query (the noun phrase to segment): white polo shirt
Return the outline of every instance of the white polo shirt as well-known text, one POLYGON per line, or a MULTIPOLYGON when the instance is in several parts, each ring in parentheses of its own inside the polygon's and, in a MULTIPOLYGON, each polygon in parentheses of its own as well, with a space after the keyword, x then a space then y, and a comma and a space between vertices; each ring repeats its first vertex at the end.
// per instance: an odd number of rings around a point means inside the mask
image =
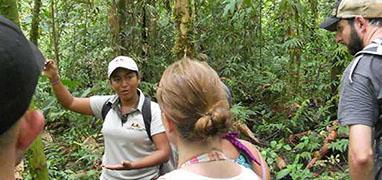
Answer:
MULTIPOLYGON (((142 107, 145 98, 141 90, 138 89, 139 95, 139 104, 138 102, 137 110, 132 112, 127 115, 127 120, 123 123, 121 119, 120 106, 120 102, 117 95, 105 96, 94 96, 90 97, 90 105, 94 115, 98 118, 102 119, 101 110, 102 112, 102 107, 106 101, 112 102, 112 107, 106 116, 101 131, 104 137, 104 141, 105 151, 102 160, 103 164, 118 164, 125 160, 132 161, 136 161, 150 155, 156 148, 152 141, 149 138, 146 131, 142 114, 142 107)), ((103 168, 100 179, 104 180, 129 179, 151 179, 157 176, 159 172, 159 165, 151 167, 133 170, 110 170, 103 168)), ((160 133, 165 132, 165 130, 161 120, 161 112, 158 104, 154 102, 151 102, 151 112, 152 116, 151 127, 151 136, 160 133)))

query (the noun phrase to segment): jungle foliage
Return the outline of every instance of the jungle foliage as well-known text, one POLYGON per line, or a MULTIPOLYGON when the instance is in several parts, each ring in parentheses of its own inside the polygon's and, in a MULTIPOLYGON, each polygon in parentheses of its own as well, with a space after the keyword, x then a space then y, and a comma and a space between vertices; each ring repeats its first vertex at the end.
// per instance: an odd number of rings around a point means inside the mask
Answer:
MULTIPOLYGON (((107 80, 107 63, 116 55, 127 55, 133 57, 139 64, 143 73, 142 90, 154 98, 155 88, 165 67, 185 54, 208 62, 233 90, 234 100, 233 112, 237 121, 247 125, 258 140, 257 144, 270 167, 274 179, 333 179, 348 178, 347 155, 347 129, 338 125, 336 115, 338 97, 337 92, 341 72, 351 59, 345 48, 336 44, 333 35, 318 28, 320 22, 330 13, 333 0, 173 0, 154 1, 146 0, 70 0, 66 1, 50 0, 41 0, 40 13, 34 13, 34 0, 18 1, 19 21, 26 34, 36 33, 30 29, 37 24, 34 16, 39 16, 38 27, 39 46, 48 58, 56 59, 59 63, 60 74, 65 84, 75 96, 88 96, 112 93, 107 80)), ((35 97, 35 103, 45 114, 47 126, 43 138, 50 179, 98 179, 100 172, 100 163, 103 150, 100 129, 103 121, 64 110, 56 101, 47 78, 42 76, 35 97)), ((24 179, 32 179, 28 172, 29 164, 25 161, 24 179)))

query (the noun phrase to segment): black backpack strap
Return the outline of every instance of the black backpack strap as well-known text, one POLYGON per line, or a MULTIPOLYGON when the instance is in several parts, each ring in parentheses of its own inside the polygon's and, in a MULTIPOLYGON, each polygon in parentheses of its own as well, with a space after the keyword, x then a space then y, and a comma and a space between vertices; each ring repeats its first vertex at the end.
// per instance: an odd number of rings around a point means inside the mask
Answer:
POLYGON ((111 108, 112 104, 111 102, 107 101, 106 101, 104 105, 103 104, 101 112, 102 118, 102 120, 105 120, 106 115, 107 115, 111 108))
POLYGON ((146 131, 148 136, 151 141, 154 141, 152 140, 151 131, 151 123, 152 119, 151 110, 151 98, 146 96, 142 107, 142 114, 145 126, 146 131))

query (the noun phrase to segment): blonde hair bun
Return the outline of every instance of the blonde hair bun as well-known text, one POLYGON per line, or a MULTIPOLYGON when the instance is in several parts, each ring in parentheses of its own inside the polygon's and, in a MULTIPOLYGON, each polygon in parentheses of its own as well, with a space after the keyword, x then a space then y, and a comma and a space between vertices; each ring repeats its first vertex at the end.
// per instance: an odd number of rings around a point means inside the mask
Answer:
POLYGON ((192 141, 204 141, 212 137, 218 136, 228 131, 231 121, 231 116, 225 90, 224 89, 221 81, 215 70, 212 69, 207 63, 189 59, 190 58, 184 58, 175 62, 164 71, 157 90, 157 99, 161 108, 175 124, 181 138, 192 141))
POLYGON ((199 118, 195 124, 195 128, 194 129, 197 134, 201 137, 206 138, 210 136, 214 136, 220 134, 225 133, 225 131, 230 124, 230 119, 231 115, 228 109, 219 107, 217 107, 206 114, 200 118, 199 118))

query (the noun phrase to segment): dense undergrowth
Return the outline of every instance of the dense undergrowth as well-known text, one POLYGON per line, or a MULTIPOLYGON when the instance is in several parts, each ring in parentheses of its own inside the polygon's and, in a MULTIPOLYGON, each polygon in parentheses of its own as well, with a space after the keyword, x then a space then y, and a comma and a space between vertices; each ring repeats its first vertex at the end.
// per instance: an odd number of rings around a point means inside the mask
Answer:
MULTIPOLYGON (((209 1, 194 1, 197 13, 194 25, 194 43, 198 53, 214 67, 222 78, 233 89, 234 101, 233 112, 236 120, 246 124, 259 140, 257 144, 270 167, 274 179, 337 179, 348 178, 347 155, 347 129, 336 124, 336 112, 338 77, 350 58, 346 53, 346 49, 335 44, 333 35, 318 29, 318 24, 330 11, 331 1, 327 0, 312 1, 308 0, 265 0, 261 2, 237 0, 213 0, 209 1)), ((106 76, 107 62, 113 58, 110 33, 107 25, 108 3, 103 1, 93 1, 89 4, 81 1, 62 1, 57 4, 58 13, 57 20, 60 25, 60 67, 61 77, 74 95, 83 97, 111 93, 106 76)), ((100 162, 103 150, 100 132, 102 121, 92 117, 84 116, 65 110, 58 104, 52 93, 47 78, 42 77, 35 96, 37 106, 44 111, 47 124, 43 137, 48 161, 49 174, 52 179, 98 179, 100 172, 100 162)), ((163 1, 155 3, 155 7, 149 8, 156 17, 155 35, 150 40, 152 44, 148 52, 148 57, 143 57, 141 44, 131 44, 129 56, 137 60, 143 73, 142 90, 154 98, 156 85, 165 67, 175 60, 172 52, 174 31, 172 13, 163 1)), ((40 46, 48 57, 53 57, 49 34, 50 30, 48 7, 42 13, 40 46)), ((19 3, 22 8, 21 18, 24 29, 28 29, 30 24, 30 6, 26 0, 19 3)), ((129 36, 139 39, 141 34, 138 26, 129 26, 129 36)), ((133 1, 135 9, 131 12, 138 12, 146 1, 133 1)), ((26 173, 24 179, 31 179, 26 173)), ((42 2, 48 4, 48 0, 42 2)))

